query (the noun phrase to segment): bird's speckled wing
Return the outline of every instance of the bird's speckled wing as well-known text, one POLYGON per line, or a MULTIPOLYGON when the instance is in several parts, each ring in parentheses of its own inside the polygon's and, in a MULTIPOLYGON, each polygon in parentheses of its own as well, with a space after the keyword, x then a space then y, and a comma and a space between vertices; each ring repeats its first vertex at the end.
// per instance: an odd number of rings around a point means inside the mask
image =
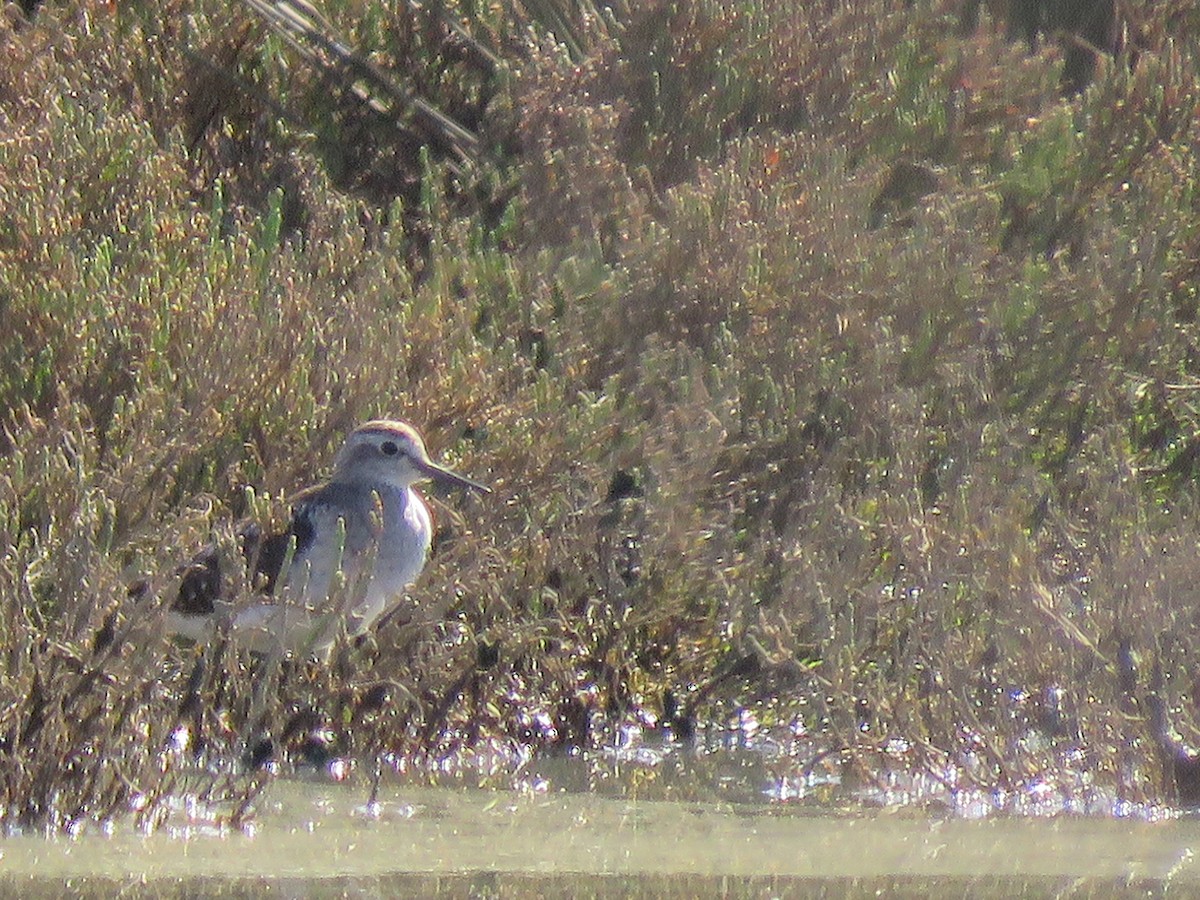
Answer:
MULTIPOLYGON (((262 529, 257 523, 246 522, 238 529, 238 537, 244 559, 253 584, 258 584, 266 595, 274 592, 292 537, 296 539, 295 558, 308 552, 314 540, 314 529, 309 515, 310 505, 305 497, 315 491, 307 491, 297 496, 288 528, 284 531, 263 537, 262 529)), ((177 596, 171 607, 172 611, 191 616, 207 616, 213 614, 224 593, 220 554, 215 542, 207 545, 195 555, 183 569, 177 596)))
POLYGON ((198 552, 183 569, 177 596, 171 606, 173 611, 190 616, 207 616, 214 612, 216 603, 222 592, 222 576, 219 555, 216 544, 211 543, 198 552))
POLYGON ((271 535, 261 542, 252 555, 243 543, 247 564, 257 583, 261 583, 263 592, 269 594, 274 592, 280 576, 283 563, 287 557, 290 541, 295 538, 294 558, 301 558, 308 553, 314 541, 315 531, 310 514, 310 504, 300 494, 293 503, 292 516, 289 526, 285 531, 271 535))

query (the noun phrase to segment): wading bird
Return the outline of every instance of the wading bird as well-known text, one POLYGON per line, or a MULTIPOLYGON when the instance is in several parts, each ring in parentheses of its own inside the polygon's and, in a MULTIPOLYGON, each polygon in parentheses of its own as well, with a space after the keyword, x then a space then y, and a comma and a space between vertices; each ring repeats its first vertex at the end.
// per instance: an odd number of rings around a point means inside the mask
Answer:
POLYGON ((409 424, 388 420, 373 420, 354 429, 337 455, 331 480, 301 492, 293 499, 292 518, 287 531, 265 538, 256 524, 242 528, 240 535, 251 578, 271 597, 239 605, 223 598, 219 555, 215 545, 206 548, 185 568, 178 593, 167 614, 168 631, 196 641, 206 641, 225 619, 236 642, 257 651, 325 657, 339 635, 359 636, 402 601, 404 592, 423 569, 431 546, 432 524, 428 506, 412 485, 426 479, 483 493, 491 489, 431 461, 419 432, 409 424))

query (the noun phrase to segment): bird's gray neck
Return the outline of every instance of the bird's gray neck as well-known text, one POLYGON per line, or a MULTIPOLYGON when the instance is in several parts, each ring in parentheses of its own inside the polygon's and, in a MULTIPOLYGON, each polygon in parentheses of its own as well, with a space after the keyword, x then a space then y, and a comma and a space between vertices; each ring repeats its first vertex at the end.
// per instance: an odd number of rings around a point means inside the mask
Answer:
POLYGON ((348 495, 357 495, 361 497, 368 497, 372 494, 378 495, 382 504, 395 503, 405 503, 408 489, 385 481, 364 481, 360 479, 349 479, 343 480, 335 477, 330 483, 331 487, 348 495))
MULTIPOLYGON (((340 498, 339 506, 343 509, 360 511, 356 515, 346 516, 347 546, 358 551, 381 526, 384 533, 393 533, 404 527, 405 512, 409 502, 409 489, 385 482, 335 481, 330 486, 340 498)), ((389 542, 385 541, 380 548, 381 552, 388 552, 389 542)))

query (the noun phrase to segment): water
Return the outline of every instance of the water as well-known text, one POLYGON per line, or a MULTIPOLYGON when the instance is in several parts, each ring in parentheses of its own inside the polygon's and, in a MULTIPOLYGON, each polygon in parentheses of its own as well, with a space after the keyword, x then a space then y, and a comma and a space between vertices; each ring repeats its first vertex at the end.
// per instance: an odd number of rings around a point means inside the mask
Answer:
MULTIPOLYGON (((0 895, 89 896, 360 896, 583 897, 982 896, 1125 896, 1168 891, 1200 895, 1200 820, 1166 808, 1135 804, 1091 786, 1085 772, 1040 777, 1005 792, 979 790, 953 769, 931 774, 904 765, 846 779, 837 754, 817 754, 794 734, 742 728, 733 739, 710 735, 692 747, 624 731, 602 751, 538 754, 501 747, 460 759, 388 761, 373 801, 370 774, 349 760, 332 759, 305 778, 278 778, 255 801, 252 815, 232 828, 229 803, 206 804, 182 787, 162 828, 143 834, 127 819, 108 827, 81 824, 74 837, 14 836, 0 840, 0 895)), ((199 771, 179 784, 209 784, 199 771)), ((904 748, 892 747, 902 764, 904 748)))
POLYGON ((268 889, 280 896, 396 895, 441 892, 459 896, 689 896, 717 893, 733 896, 920 894, 1003 896, 1051 894, 1069 889, 1073 896, 1115 896, 1170 888, 1185 893, 1200 891, 1200 821, 1183 817, 1158 821, 1106 818, 933 818, 911 812, 841 813, 777 804, 628 799, 552 789, 493 790, 395 785, 385 787, 369 806, 363 784, 279 780, 266 792, 250 825, 240 831, 223 828, 195 808, 182 807, 168 826, 148 836, 117 828, 107 835, 97 828, 76 838, 11 837, 0 842, 0 891, 25 895, 69 892, 96 895, 258 894, 268 889))

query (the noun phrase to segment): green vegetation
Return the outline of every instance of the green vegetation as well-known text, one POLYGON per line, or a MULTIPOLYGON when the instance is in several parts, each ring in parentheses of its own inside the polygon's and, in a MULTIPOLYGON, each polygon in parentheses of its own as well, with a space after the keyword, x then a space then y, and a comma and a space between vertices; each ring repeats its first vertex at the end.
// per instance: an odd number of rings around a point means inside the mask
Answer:
POLYGON ((48 4, 29 22, 9 8, 0 44, 0 572, 0 818, 50 828, 132 813, 152 827, 171 791, 206 788, 251 798, 269 773, 211 774, 265 742, 299 754, 315 728, 350 758, 459 756, 485 746, 588 746, 612 721, 653 715, 683 733, 751 705, 762 723, 792 723, 863 778, 896 764, 936 772, 958 764, 963 786, 1016 789, 1035 780, 1089 785, 1135 801, 1169 801, 1185 787, 1164 750, 1198 741, 1200 420, 1200 15, 1183 0, 1140 13, 1129 54, 1102 61, 1094 84, 1078 98, 1061 98, 1056 49, 1030 56, 990 24, 957 38, 953 2, 800 4, 785 0, 458 3, 453 18, 402 4, 330 0, 322 10, 375 76, 328 68, 265 26, 246 3, 77 2, 48 4), (175 646, 162 633, 179 565, 213 536, 230 546, 239 516, 283 517, 287 496, 322 469, 354 423, 384 414, 417 423, 436 455, 496 488, 486 501, 449 498, 439 507, 439 549, 414 593, 430 620, 421 628, 390 623, 329 666, 260 671, 228 648, 175 646), (410 91, 479 137, 476 145, 405 107, 410 91))

